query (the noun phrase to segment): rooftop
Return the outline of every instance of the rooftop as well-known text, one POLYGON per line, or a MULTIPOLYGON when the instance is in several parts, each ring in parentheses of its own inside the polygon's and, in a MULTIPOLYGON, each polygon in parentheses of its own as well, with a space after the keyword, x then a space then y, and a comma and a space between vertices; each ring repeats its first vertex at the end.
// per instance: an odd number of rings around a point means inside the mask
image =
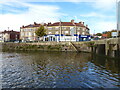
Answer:
MULTIPOLYGON (((47 24, 45 23, 42 25, 50 27, 48 26, 61 26, 59 25, 64 26, 77 26, 84 27, 88 29, 89 29, 87 24, 86 26, 84 23, 85 22, 81 22, 77 23, 73 21, 75 20, 71 20, 71 22, 59 22, 51 23, 51 22, 47 24)), ((35 27, 39 27, 43 24, 39 24, 35 22, 34 22, 34 24, 28 24, 30 25, 19 27, 22 28, 28 28, 35 27)))
POLYGON ((19 31, 7 30, 9 31, 5 30, 1 32, 0 33, 21 33, 19 31))

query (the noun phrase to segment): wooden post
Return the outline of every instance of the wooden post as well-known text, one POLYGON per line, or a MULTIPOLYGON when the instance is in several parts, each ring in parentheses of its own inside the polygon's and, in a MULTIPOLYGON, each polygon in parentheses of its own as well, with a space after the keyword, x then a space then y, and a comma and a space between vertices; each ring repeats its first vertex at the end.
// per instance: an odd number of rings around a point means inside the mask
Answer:
POLYGON ((109 43, 106 42, 105 47, 105 55, 108 55, 109 47, 109 43))

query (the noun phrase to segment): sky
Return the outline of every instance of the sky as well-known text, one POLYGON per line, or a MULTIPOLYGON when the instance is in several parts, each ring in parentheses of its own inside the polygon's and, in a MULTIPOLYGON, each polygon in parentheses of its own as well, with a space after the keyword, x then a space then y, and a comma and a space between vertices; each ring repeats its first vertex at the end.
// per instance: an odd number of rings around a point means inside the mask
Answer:
POLYGON ((24 25, 32 24, 35 22, 40 23, 44 23, 53 22, 51 23, 57 22, 60 20, 64 22, 70 22, 73 18, 75 21, 76 22, 81 22, 79 21, 85 22, 85 26, 87 24, 90 29, 90 33, 92 34, 97 33, 101 33, 105 31, 111 31, 112 29, 116 29, 116 0, 1 0, 0 3, 0 31, 7 30, 8 30, 8 26, 10 30, 12 30, 19 31, 21 26, 24 25))

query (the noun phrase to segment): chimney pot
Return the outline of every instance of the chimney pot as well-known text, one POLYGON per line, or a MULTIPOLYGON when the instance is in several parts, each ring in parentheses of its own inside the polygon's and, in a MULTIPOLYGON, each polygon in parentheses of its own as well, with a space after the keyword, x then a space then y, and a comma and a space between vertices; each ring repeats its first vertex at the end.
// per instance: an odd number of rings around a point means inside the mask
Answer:
POLYGON ((84 21, 83 24, 84 26, 84 21))
POLYGON ((34 22, 34 26, 35 25, 38 23, 34 22))
POLYGON ((79 23, 84 25, 84 22, 80 21, 79 23))
POLYGON ((74 20, 72 18, 71 23, 74 23, 74 20))

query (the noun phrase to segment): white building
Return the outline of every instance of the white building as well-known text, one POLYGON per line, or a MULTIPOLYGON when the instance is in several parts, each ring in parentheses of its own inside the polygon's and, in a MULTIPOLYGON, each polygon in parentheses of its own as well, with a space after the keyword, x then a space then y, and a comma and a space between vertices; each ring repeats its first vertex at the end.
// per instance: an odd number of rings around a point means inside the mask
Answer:
MULTIPOLYGON (((90 28, 89 30, 88 25, 85 25, 84 22, 77 22, 79 23, 74 22, 74 20, 69 21, 71 22, 62 22, 60 21, 58 22, 45 24, 44 22, 44 27, 46 30, 46 34, 43 38, 43 41, 58 41, 56 42, 63 41, 89 41, 90 39, 90 28)), ((35 32, 41 25, 42 24, 37 24, 35 21, 34 24, 31 24, 26 26, 22 26, 20 29, 20 39, 24 41, 35 41, 40 40, 38 36, 35 33, 35 32)))
POLYGON ((61 22, 49 23, 47 25, 47 30, 46 34, 48 34, 44 37, 44 41, 58 41, 56 42, 61 41, 89 41, 90 39, 90 32, 89 34, 90 30, 88 27, 88 25, 85 25, 84 22, 77 22, 79 23, 74 22, 74 20, 69 21, 71 22, 63 22, 59 21, 61 22))

